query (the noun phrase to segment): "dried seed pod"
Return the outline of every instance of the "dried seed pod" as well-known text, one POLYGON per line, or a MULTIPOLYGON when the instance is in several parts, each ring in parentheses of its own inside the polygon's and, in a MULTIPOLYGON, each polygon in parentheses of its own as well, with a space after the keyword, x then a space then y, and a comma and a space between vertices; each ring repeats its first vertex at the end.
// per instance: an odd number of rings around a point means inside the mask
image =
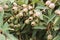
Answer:
POLYGON ((29 24, 30 21, 27 19, 26 21, 25 19, 25 24, 29 24))
POLYGON ((53 37, 50 33, 47 37, 48 40, 52 40, 53 37))
POLYGON ((48 7, 51 3, 51 1, 50 0, 46 1, 45 5, 46 4, 48 7))
POLYGON ((2 12, 3 11, 3 7, 1 5, 0 7, 0 12, 2 12))
POLYGON ((52 2, 49 6, 49 8, 54 9, 55 8, 55 4, 53 3, 52 2))
POLYGON ((13 6, 17 6, 17 3, 15 2, 14 1, 13 6))
POLYGON ((31 26, 36 26, 36 22, 34 20, 32 23, 31 21, 31 26))
POLYGON ((7 4, 5 4, 4 7, 4 9, 8 9, 9 8, 7 4))
POLYGON ((30 22, 31 21, 33 20, 33 17, 30 17, 28 18, 30 22))
POLYGON ((29 15, 33 15, 33 11, 29 11, 29 15))
POLYGON ((25 4, 21 5, 25 8, 27 8, 27 5, 25 4))
POLYGON ((59 15, 60 15, 60 10, 58 9, 59 10, 55 10, 55 13, 59 15))

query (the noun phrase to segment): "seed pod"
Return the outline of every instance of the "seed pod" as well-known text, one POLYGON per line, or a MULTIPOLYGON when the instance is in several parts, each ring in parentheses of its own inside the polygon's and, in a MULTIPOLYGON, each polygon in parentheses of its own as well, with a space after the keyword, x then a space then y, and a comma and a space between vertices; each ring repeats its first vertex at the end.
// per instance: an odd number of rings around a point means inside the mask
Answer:
POLYGON ((45 4, 48 6, 51 4, 51 1, 48 0, 48 2, 47 0, 45 4))
POLYGON ((48 40, 52 40, 53 37, 50 33, 47 37, 48 40))
POLYGON ((14 25, 14 28, 19 27, 16 25, 14 25))
POLYGON ((52 2, 49 6, 49 8, 54 9, 55 8, 55 4, 53 3, 52 2))
POLYGON ((60 15, 60 10, 58 9, 59 10, 55 10, 55 13, 59 15, 60 15))
POLYGON ((27 5, 25 4, 21 5, 25 8, 27 8, 27 5))
POLYGON ((29 9, 25 8, 24 7, 23 12, 28 12, 28 10, 29 9))
POLYGON ((29 24, 30 21, 27 19, 26 21, 25 19, 25 24, 29 24))
POLYGON ((18 7, 13 6, 12 10, 13 10, 15 14, 18 10, 18 7))
POLYGON ((31 26, 35 26, 36 24, 36 22, 34 20, 32 23, 31 21, 31 26))
POLYGON ((33 11, 29 11, 29 15, 33 15, 33 11))
POLYGON ((11 15, 10 20, 13 20, 15 18, 12 16, 11 15))
POLYGON ((29 10, 33 9, 33 8, 30 4, 28 7, 29 10))
POLYGON ((3 7, 1 5, 0 7, 0 12, 2 12, 3 11, 3 7))
POLYGON ((39 17, 38 18, 40 17, 40 13, 36 13, 32 16, 35 18, 39 17))
POLYGON ((13 6, 17 6, 17 2, 16 4, 14 1, 13 6))
POLYGON ((4 7, 4 9, 8 9, 9 8, 8 5, 5 4, 4 7))
POLYGON ((34 20, 36 21, 34 22, 39 23, 39 20, 37 19, 34 20))
POLYGON ((11 28, 12 27, 15 25, 12 23, 9 24, 11 28))
POLYGON ((21 12, 19 12, 18 16, 21 17, 23 17, 23 13, 21 12))
POLYGON ((33 19, 33 17, 29 17, 29 21, 32 21, 33 19))
POLYGON ((16 25, 19 27, 22 25, 18 24, 16 25))

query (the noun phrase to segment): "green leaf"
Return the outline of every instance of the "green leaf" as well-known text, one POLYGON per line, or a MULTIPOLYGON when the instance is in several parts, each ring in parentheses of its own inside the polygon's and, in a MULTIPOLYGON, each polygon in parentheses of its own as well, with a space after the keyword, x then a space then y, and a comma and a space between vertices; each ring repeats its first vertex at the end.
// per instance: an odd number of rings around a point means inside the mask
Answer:
POLYGON ((47 24, 52 21, 55 17, 57 15, 55 15, 51 16, 51 17, 47 22, 47 24))
POLYGON ((16 0, 8 0, 12 3, 16 0))
POLYGON ((12 40, 19 40, 17 38, 12 35, 13 34, 6 33, 7 39, 12 40))
POLYGON ((47 7, 41 6, 37 6, 36 9, 45 9, 47 7))
POLYGON ((34 4, 40 1, 38 0, 32 0, 32 4, 34 4))
POLYGON ((52 27, 55 31, 60 29, 59 28, 58 26, 53 26, 55 27, 52 27))
POLYGON ((3 19, 4 11, 0 12, 0 28, 3 24, 3 19))
POLYGON ((55 26, 58 21, 60 17, 56 17, 53 23, 55 26))
POLYGON ((41 20, 43 20, 43 15, 41 11, 37 9, 35 10, 34 10, 38 15, 41 20))
POLYGON ((2 26, 3 32, 4 32, 10 29, 8 28, 9 26, 7 22, 2 26))
POLYGON ((46 29, 46 27, 42 26, 36 26, 38 27, 33 27, 33 29, 46 29))
POLYGON ((60 35, 58 35, 52 40, 60 40, 60 35))
POLYGON ((0 40, 5 40, 5 36, 2 34, 0 34, 0 40))

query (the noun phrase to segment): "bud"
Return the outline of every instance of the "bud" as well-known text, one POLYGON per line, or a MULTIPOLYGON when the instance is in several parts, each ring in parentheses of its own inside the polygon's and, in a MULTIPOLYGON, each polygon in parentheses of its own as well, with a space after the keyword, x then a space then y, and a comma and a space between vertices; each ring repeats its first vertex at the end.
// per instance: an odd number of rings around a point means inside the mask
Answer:
POLYGON ((48 40, 52 40, 53 37, 50 33, 47 37, 48 40))
POLYGON ((55 13, 60 15, 60 10, 58 9, 59 10, 55 10, 55 13))
POLYGON ((35 26, 36 24, 36 22, 34 21, 30 23, 32 24, 30 25, 35 26))
POLYGON ((29 17, 29 21, 32 21, 33 19, 33 17, 29 17))
POLYGON ((0 12, 2 12, 3 11, 3 7, 1 5, 0 7, 0 12))
POLYGON ((27 19, 26 21, 25 19, 25 24, 29 24, 30 21, 27 19))
POLYGON ((16 4, 14 1, 13 6, 17 6, 17 2, 16 4))
POLYGON ((27 5, 25 4, 21 5, 25 8, 27 8, 27 5))
POLYGON ((53 3, 52 3, 48 6, 52 9, 56 8, 55 7, 55 4, 53 3))
POLYGON ((51 4, 51 1, 48 0, 48 2, 47 0, 45 4, 48 6, 51 4))

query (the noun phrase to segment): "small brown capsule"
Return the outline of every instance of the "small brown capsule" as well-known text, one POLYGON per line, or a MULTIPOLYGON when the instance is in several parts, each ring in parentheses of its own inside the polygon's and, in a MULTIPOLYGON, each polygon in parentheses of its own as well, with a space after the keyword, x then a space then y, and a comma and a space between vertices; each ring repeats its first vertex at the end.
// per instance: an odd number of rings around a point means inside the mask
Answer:
POLYGON ((36 22, 34 20, 32 23, 31 21, 31 26, 35 26, 36 24, 36 22))
POLYGON ((26 21, 25 19, 25 24, 29 24, 30 21, 27 19, 26 21))
POLYGON ((33 17, 29 17, 29 21, 32 21, 33 19, 33 17))
POLYGON ((50 33, 47 37, 48 40, 52 40, 53 37, 50 33))

